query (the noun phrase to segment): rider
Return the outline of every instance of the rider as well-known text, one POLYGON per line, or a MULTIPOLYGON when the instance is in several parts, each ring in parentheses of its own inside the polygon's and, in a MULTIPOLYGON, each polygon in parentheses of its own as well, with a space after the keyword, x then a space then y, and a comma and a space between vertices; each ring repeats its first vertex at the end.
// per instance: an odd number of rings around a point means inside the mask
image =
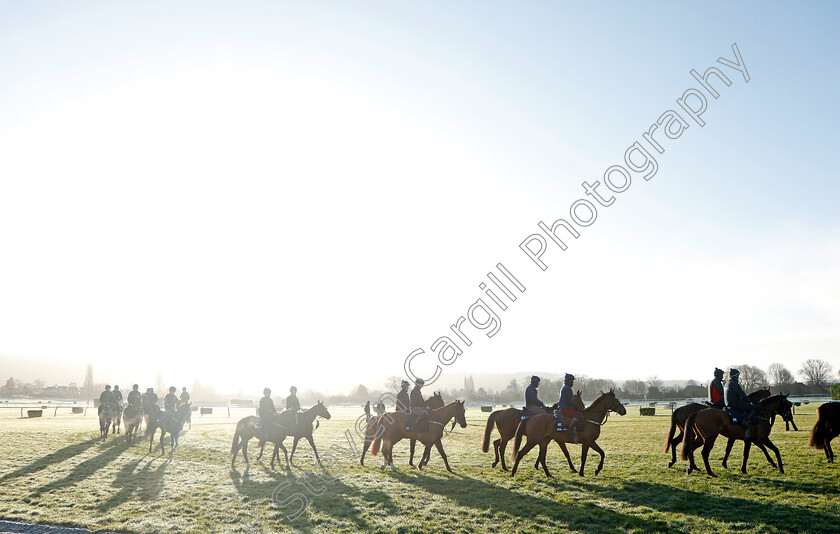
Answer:
POLYGON ((725 388, 725 406, 733 410, 744 413, 741 424, 749 428, 750 424, 749 421, 758 409, 758 407, 749 401, 748 397, 741 387, 738 381, 740 373, 737 369, 732 368, 730 371, 730 376, 725 388))
POLYGON ((399 411, 408 413, 410 408, 409 390, 410 384, 407 380, 402 380, 401 387, 401 391, 397 395, 396 406, 396 410, 399 411))
POLYGON ((370 422, 369 421, 371 417, 371 409, 370 402, 369 399, 364 407, 364 411, 366 418, 366 422, 370 422))
POLYGON ((143 396, 144 400, 144 411, 148 414, 152 414, 155 409, 154 407, 157 406, 159 410, 159 399, 153 388, 149 387, 146 392, 143 396))
POLYGON ((572 418, 570 424, 572 426, 583 420, 583 416, 575 407, 573 403, 573 386, 575 378, 572 374, 566 372, 564 379, 564 385, 561 390, 558 405, 558 411, 562 414, 572 418))
POLYGON ((165 413, 172 415, 177 411, 178 405, 178 398, 174 393, 178 390, 173 386, 169 388, 169 392, 164 398, 164 407, 165 413))
POLYGON ((190 395, 187 391, 187 387, 182 387, 182 392, 180 396, 180 402, 181 404, 185 404, 189 402, 190 400, 190 395))
POLYGON ((301 409, 300 403, 296 394, 298 389, 294 386, 290 386, 290 394, 286 400, 286 410, 292 410, 295 414, 295 424, 299 423, 298 422, 298 414, 301 409))
POLYGON ((115 404, 115 398, 110 385, 106 385, 104 390, 100 395, 99 402, 100 400, 100 405, 111 405, 115 404))
POLYGON ((545 413, 545 405, 538 397, 537 389, 540 384, 540 377, 535 375, 531 377, 531 382, 525 391, 525 411, 531 414, 536 415, 545 413))
POLYGON ((270 419, 277 413, 273 400, 271 398, 271 391, 268 387, 263 390, 264 397, 260 399, 258 411, 258 415, 263 426, 265 426, 270 419))
POLYGON ((140 404, 142 399, 142 397, 139 391, 139 385, 133 384, 132 391, 128 392, 127 401, 130 406, 140 404))
POLYGON ((118 385, 114 386, 113 394, 115 402, 118 405, 122 403, 123 397, 122 393, 120 390, 118 385))
POLYGON ((715 368, 714 373, 714 380, 708 385, 708 403, 713 407, 722 409, 725 405, 724 394, 724 388, 723 381, 724 371, 718 368, 715 368))

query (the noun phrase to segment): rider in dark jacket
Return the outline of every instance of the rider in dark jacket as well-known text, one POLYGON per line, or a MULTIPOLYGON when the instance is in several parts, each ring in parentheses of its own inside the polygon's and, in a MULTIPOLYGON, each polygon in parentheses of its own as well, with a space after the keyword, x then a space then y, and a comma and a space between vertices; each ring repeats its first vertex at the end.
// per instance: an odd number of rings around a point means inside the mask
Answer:
POLYGON ((139 391, 139 385, 133 384, 132 391, 128 392, 127 401, 129 405, 136 405, 141 403, 142 397, 139 391))
POLYGON ((401 384, 401 391, 397 394, 396 403, 396 410, 399 411, 408 413, 410 408, 410 402, 408 389, 410 385, 409 381, 403 380, 401 384))
POLYGON ((111 405, 115 404, 115 399, 110 385, 106 385, 104 390, 100 395, 99 402, 100 400, 100 405, 111 405))
POLYGON ((575 378, 572 374, 566 373, 564 379, 564 385, 561 391, 557 407, 562 414, 571 418, 570 424, 572 425, 583 420, 583 416, 574 405, 573 400, 574 394, 572 390, 575 378))
POLYGON ((422 394, 421 389, 425 383, 424 379, 418 378, 415 381, 415 385, 410 394, 409 404, 411 413, 415 413, 426 414, 427 412, 425 399, 422 394))
POLYGON ((260 399, 258 411, 258 415, 263 426, 266 425, 277 412, 273 401, 271 398, 271 391, 268 387, 263 390, 264 397, 260 399))
POLYGON ((286 410, 291 410, 297 413, 301 408, 300 403, 296 395, 297 389, 294 385, 290 389, 290 394, 286 400, 286 410))
POLYGON ((123 397, 122 393, 119 389, 119 385, 115 385, 114 388, 113 392, 114 400, 116 404, 121 404, 123 397))
POLYGON ((178 398, 175 394, 176 388, 173 386, 169 388, 169 392, 164 398, 164 408, 165 412, 169 414, 173 414, 177 411, 178 403, 178 398))
POLYGON ((714 380, 708 385, 708 403, 713 407, 722 409, 725 405, 723 380, 724 371, 718 368, 715 368, 714 373, 714 380))
POLYGON ((540 384, 540 378, 537 376, 531 376, 531 384, 525 389, 525 411, 535 415, 541 414, 545 413, 545 405, 538 397, 537 389, 540 384))
POLYGON ((732 410, 745 414, 741 422, 744 426, 750 427, 749 422, 759 407, 750 402, 748 397, 739 384, 738 379, 740 372, 734 368, 730 370, 730 378, 727 383, 725 389, 725 405, 732 410))

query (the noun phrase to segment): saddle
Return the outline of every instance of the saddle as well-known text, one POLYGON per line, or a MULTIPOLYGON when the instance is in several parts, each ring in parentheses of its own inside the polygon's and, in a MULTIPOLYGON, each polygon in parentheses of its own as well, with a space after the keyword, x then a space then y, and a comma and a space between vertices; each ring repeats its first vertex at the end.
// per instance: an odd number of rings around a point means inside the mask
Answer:
POLYGON ((410 432, 429 432, 429 425, 428 416, 426 415, 415 413, 410 413, 406 415, 405 426, 405 431, 410 432))
POLYGON ((579 432, 584 430, 584 422, 580 421, 574 426, 571 425, 571 418, 562 414, 561 410, 554 410, 554 416, 555 430, 559 432, 566 432, 570 431, 574 433, 579 432))
MULTIPOLYGON (((724 408, 724 410, 729 417, 732 424, 742 425, 746 414, 744 412, 736 411, 728 407, 724 408)), ((750 419, 749 424, 750 426, 758 424, 759 420, 757 414, 753 414, 753 415, 750 419)))

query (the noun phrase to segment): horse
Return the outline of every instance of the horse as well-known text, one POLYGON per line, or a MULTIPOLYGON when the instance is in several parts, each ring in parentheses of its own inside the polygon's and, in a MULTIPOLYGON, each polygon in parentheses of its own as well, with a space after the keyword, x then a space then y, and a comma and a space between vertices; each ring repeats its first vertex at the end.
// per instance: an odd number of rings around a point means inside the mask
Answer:
POLYGON ((158 418, 150 418, 149 426, 147 428, 147 433, 150 437, 150 442, 149 453, 152 452, 155 435, 158 428, 161 429, 160 443, 162 455, 165 451, 163 443, 164 436, 169 433, 171 437, 171 444, 170 459, 174 453, 175 448, 178 447, 179 436, 185 422, 189 415, 191 408, 190 402, 179 405, 174 415, 165 413, 158 418))
MULTIPOLYGON (((502 410, 498 410, 491 413, 486 424, 482 446, 482 452, 487 453, 489 449, 489 443, 494 425, 499 432, 500 437, 494 441, 495 460, 492 464, 493 469, 501 460, 502 470, 509 471, 505 459, 505 450, 508 442, 514 438, 521 419, 521 411, 516 408, 509 408, 502 410)), ((581 396, 581 391, 580 390, 572 397, 576 408, 582 412, 585 408, 581 396)), ((572 471, 576 471, 565 444, 561 442, 558 444, 566 458, 572 471)), ((553 413, 557 408, 557 404, 545 407, 546 413, 553 413)), ((539 467, 537 462, 535 468, 539 467)))
MULTIPOLYGON (((703 445, 702 455, 707 473, 711 477, 715 476, 710 467, 708 457, 718 435, 745 441, 741 472, 745 474, 750 447, 753 443, 763 450, 766 446, 774 452, 778 461, 777 466, 767 452, 764 452, 769 462, 782 473, 784 472, 781 456, 777 447, 770 441, 769 436, 772 427, 771 418, 775 414, 781 415, 790 410, 791 404, 786 395, 775 395, 759 402, 759 422, 749 428, 751 434, 746 438, 747 428, 740 424, 733 424, 728 414, 723 410, 713 408, 702 410, 691 415, 686 422, 681 456, 683 460, 690 460, 690 465, 686 472, 690 473, 698 469, 694 461, 694 450, 703 445)), ((727 456, 731 446, 727 445, 727 456)))
POLYGON ((450 466, 441 442, 445 426, 453 417, 463 429, 467 426, 465 415, 464 401, 454 401, 429 413, 428 420, 431 430, 423 432, 405 431, 406 412, 397 412, 378 418, 375 433, 376 438, 373 443, 371 454, 376 455, 381 447, 383 458, 382 470, 389 466, 392 471, 396 470, 393 461, 393 446, 404 438, 413 438, 422 442, 427 447, 417 468, 422 469, 429 461, 431 446, 435 445, 444 462, 448 472, 453 472, 450 466))
MULTIPOLYGON (((294 439, 291 453, 286 459, 286 470, 290 469, 289 463, 293 461, 293 457, 298 443, 303 437, 308 441, 314 452, 318 465, 321 466, 321 462, 313 438, 313 423, 317 417, 322 417, 329 420, 331 415, 324 404, 320 400, 318 403, 306 411, 297 414, 297 421, 289 428, 294 439)), ((275 448, 272 455, 271 465, 273 469, 275 458, 279 461, 279 449, 283 448, 285 455, 285 447, 280 446, 282 443, 275 442, 275 448)))
POLYGON ((98 414, 100 430, 100 436, 103 441, 106 440, 108 434, 114 418, 114 409, 112 405, 108 404, 100 404, 98 408, 98 414))
MULTIPOLYGON (((320 401, 306 412, 300 413, 288 410, 274 416, 271 421, 265 423, 265 428, 256 428, 260 418, 256 416, 245 417, 237 423, 231 450, 232 459, 230 464, 233 469, 238 451, 242 451, 247 468, 250 464, 247 453, 249 441, 255 437, 263 441, 270 441, 276 445, 272 458, 271 466, 274 467, 275 456, 279 458, 278 449, 282 449, 287 459, 286 466, 289 470, 288 452, 283 444, 284 439, 292 434, 292 430, 295 425, 295 415, 299 421, 309 412, 313 418, 309 420, 309 433, 310 443, 315 451, 315 447, 311 439, 311 424, 316 415, 330 419, 330 415, 323 403, 320 401)), ((262 458, 262 447, 258 458, 262 458)))
MULTIPOLYGON (((383 414, 378 417, 371 420, 366 425, 364 442, 360 462, 364 467, 364 459, 368 449, 375 439, 378 426, 379 417, 385 416, 390 417, 388 414, 383 414)), ((439 391, 432 395, 432 396, 425 400, 427 409, 429 411, 443 407, 445 404, 439 391)), ((410 442, 410 457, 409 464, 414 468, 413 459, 417 439, 411 437, 410 442)), ((453 421, 453 429, 455 423, 453 421)))
POLYGON ((120 403, 116 403, 111 407, 113 408, 112 431, 113 434, 120 434, 122 416, 123 414, 123 408, 120 403))
MULTIPOLYGON (((669 468, 676 464, 677 460, 676 446, 683 440, 685 423, 689 416, 711 406, 709 404, 697 403, 690 403, 673 411, 671 417, 671 425, 666 439, 665 454, 671 449, 672 458, 668 465, 669 468), (677 429, 680 433, 675 436, 677 429)), ((771 395, 769 388, 765 387, 753 392, 748 395, 750 402, 757 403, 771 395)), ((730 450, 734 442, 734 438, 730 438, 727 444, 727 449, 730 450)), ((726 468, 726 457, 723 464, 726 468)))
POLYGON ((626 414, 626 409, 615 395, 614 390, 610 389, 607 393, 601 392, 591 405, 582 412, 584 418, 583 429, 574 433, 567 431, 557 432, 553 415, 549 414, 540 414, 520 423, 517 429, 511 459, 514 463, 511 473, 511 478, 515 475, 520 461, 533 447, 540 445, 538 460, 547 477, 551 477, 545 462, 548 443, 553 440, 559 443, 573 441, 582 444, 581 463, 578 474, 584 477, 584 469, 589 448, 593 449, 600 454, 600 462, 595 472, 595 476, 602 470, 605 456, 603 450, 597 445, 596 441, 600 434, 601 426, 605 423, 610 411, 614 411, 622 416, 626 414), (527 445, 520 450, 523 435, 527 437, 527 445))
POLYGON ((818 407, 818 420, 810 433, 809 442, 809 446, 818 449, 823 449, 829 463, 834 463, 834 453, 829 442, 840 434, 840 402, 827 402, 818 407))
POLYGON ((136 404, 129 404, 123 412, 123 418, 126 429, 126 436, 128 445, 132 445, 136 439, 136 437, 143 419, 143 412, 141 407, 136 404))

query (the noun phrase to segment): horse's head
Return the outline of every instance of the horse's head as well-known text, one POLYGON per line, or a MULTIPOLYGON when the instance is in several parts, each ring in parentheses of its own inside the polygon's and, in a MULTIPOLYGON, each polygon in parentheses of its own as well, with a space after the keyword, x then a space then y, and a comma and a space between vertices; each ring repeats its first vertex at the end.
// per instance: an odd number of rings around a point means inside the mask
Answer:
POLYGON ((574 406, 577 410, 582 412, 585 408, 585 405, 582 399, 582 395, 581 390, 578 390, 572 398, 572 402, 574 406))
POLYGON ((792 418, 791 409, 793 404, 787 399, 787 395, 779 394, 762 399, 759 403, 759 406, 773 413, 780 415, 784 418, 787 416, 792 418))
POLYGON ((455 417, 456 421, 462 428, 466 428, 467 424, 465 416, 465 401, 455 401, 455 417))
POLYGON ((317 416, 322 417, 326 419, 330 419, 331 415, 322 401, 319 400, 313 408, 314 414, 317 416))
POLYGON ((436 392, 426 400, 426 404, 428 409, 438 409, 444 406, 445 404, 443 400, 440 392, 436 392))
POLYGON ((603 399, 602 402, 607 402, 607 409, 615 412, 622 416, 626 414, 626 408, 615 395, 613 387, 607 392, 605 393, 601 390, 599 398, 595 400, 603 399))

